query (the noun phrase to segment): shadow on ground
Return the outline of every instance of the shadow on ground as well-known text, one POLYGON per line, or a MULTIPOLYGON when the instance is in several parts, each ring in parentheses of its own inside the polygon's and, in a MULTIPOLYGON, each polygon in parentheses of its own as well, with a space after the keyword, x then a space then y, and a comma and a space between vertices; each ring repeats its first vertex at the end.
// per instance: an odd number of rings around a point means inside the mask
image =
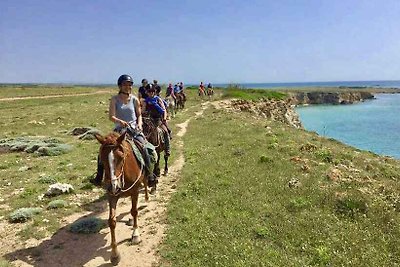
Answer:
MULTIPOLYGON (((54 267, 83 266, 94 259, 98 257, 102 258, 101 262, 109 262, 110 252, 110 245, 107 245, 107 235, 109 235, 108 224, 105 220, 106 228, 102 229, 99 233, 87 234, 79 234, 70 232, 69 227, 74 223, 88 217, 96 217, 101 213, 108 209, 107 201, 96 202, 88 204, 86 208, 93 211, 91 213, 80 217, 76 219, 71 223, 58 230, 51 238, 42 241, 39 245, 24 249, 14 251, 3 256, 7 260, 11 262, 18 261, 16 266, 25 266, 27 265, 41 267, 54 267)), ((119 216, 117 224, 126 223, 121 221, 121 216, 119 216)), ((99 266, 112 266, 110 262, 99 266)), ((123 240, 120 243, 126 242, 130 240, 123 240)))

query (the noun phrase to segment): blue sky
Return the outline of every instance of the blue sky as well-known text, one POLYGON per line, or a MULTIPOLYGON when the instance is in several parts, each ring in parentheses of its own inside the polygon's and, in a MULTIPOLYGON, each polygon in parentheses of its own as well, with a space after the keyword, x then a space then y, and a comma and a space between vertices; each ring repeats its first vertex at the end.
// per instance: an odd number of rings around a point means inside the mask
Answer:
POLYGON ((0 82, 41 82, 114 83, 120 74, 127 73, 132 75, 136 83, 143 78, 156 79, 162 82, 177 81, 192 83, 203 81, 216 83, 241 82, 286 82, 372 80, 400 80, 400 1, 396 0, 296 0, 269 1, 265 0, 231 1, 220 0, 184 1, 162 0, 158 1, 66 0, 1 0, 0 5, 0 82))

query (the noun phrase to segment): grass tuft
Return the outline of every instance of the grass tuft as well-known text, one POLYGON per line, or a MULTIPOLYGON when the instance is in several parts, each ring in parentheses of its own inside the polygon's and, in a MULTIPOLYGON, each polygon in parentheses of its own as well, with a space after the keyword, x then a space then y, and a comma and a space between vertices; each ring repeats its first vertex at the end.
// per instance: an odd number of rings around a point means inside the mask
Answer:
POLYGON ((348 197, 344 197, 346 198, 338 199, 336 202, 336 207, 335 205, 336 210, 339 214, 353 218, 358 214, 366 214, 368 210, 368 206, 365 200, 363 199, 354 198, 348 197))
POLYGON ((98 218, 94 217, 89 217, 75 222, 69 227, 69 231, 80 234, 88 234, 97 233, 106 226, 106 223, 102 220, 98 218))
POLYGON ((9 221, 12 223, 20 223, 25 222, 32 218, 33 218, 34 215, 38 214, 43 210, 40 208, 20 208, 9 215, 9 221))
POLYGON ((54 200, 49 203, 47 208, 50 209, 56 209, 63 208, 68 206, 68 203, 66 201, 59 199, 58 200, 54 200))

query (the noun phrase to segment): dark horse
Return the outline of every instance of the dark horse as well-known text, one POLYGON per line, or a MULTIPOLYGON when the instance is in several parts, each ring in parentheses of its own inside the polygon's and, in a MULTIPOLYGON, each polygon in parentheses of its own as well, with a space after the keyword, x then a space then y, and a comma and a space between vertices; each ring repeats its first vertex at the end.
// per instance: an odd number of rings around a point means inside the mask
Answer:
POLYGON ((169 156, 166 152, 165 141, 165 135, 163 130, 160 125, 161 121, 156 121, 149 117, 143 117, 143 132, 147 140, 156 147, 157 156, 157 161, 154 166, 154 170, 153 172, 158 179, 160 176, 160 155, 164 150, 164 159, 165 163, 164 168, 164 175, 168 175, 168 160, 169 156))
POLYGON ((116 208, 119 198, 124 197, 131 197, 131 214, 133 218, 133 224, 132 243, 137 244, 141 241, 137 223, 138 210, 137 205, 140 186, 144 184, 145 192, 145 200, 148 201, 147 179, 145 179, 143 166, 139 163, 133 153, 131 145, 125 139, 125 134, 120 135, 114 132, 104 137, 98 134, 94 135, 101 145, 99 155, 99 157, 104 167, 105 173, 104 180, 108 188, 109 216, 108 222, 111 233, 111 257, 110 259, 113 264, 117 264, 120 260, 120 255, 117 249, 117 245, 115 233, 116 223, 116 208))
POLYGON ((176 108, 179 109, 183 109, 185 105, 186 100, 186 96, 181 92, 180 93, 176 93, 176 108))

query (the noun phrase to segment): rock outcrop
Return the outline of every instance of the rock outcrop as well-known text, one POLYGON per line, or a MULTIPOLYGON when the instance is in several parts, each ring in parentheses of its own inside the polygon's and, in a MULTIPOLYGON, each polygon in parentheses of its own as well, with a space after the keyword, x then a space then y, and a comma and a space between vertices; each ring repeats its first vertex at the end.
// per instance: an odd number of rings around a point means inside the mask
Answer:
POLYGON ((294 127, 297 128, 303 128, 298 115, 295 111, 293 106, 288 101, 278 100, 266 100, 258 101, 236 100, 235 99, 231 101, 231 106, 234 110, 245 111, 249 112, 258 116, 261 116, 275 121, 279 121, 294 127))
POLYGON ((373 99, 374 95, 369 92, 362 92, 357 92, 301 92, 293 93, 290 98, 290 103, 295 105, 308 104, 350 104, 368 99, 373 99))

